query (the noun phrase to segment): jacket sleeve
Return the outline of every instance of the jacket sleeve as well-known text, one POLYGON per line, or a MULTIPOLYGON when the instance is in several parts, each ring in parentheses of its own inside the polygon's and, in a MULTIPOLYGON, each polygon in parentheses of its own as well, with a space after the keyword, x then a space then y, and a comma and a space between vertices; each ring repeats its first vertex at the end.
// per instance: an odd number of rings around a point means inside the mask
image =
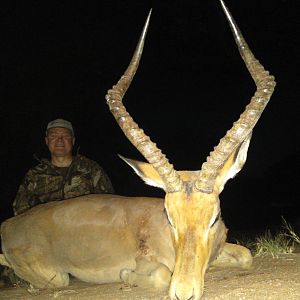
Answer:
POLYGON ((37 203, 33 203, 34 201, 34 192, 33 175, 31 171, 28 171, 19 187, 17 194, 13 203, 13 210, 15 215, 17 215, 24 212, 37 203))
POLYGON ((96 163, 95 163, 92 169, 93 176, 92 174, 93 181, 94 191, 96 194, 107 193, 112 194, 114 193, 114 189, 112 184, 108 176, 105 172, 103 168, 101 167, 96 163))

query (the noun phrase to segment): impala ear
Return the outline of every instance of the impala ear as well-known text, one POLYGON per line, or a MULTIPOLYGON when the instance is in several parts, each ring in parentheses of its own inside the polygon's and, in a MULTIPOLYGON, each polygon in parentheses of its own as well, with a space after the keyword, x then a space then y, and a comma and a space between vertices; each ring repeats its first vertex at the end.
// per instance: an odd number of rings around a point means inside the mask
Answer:
POLYGON ((160 188, 164 190, 166 190, 163 182, 160 176, 156 170, 154 169, 152 165, 148 163, 130 159, 124 157, 119 154, 117 155, 123 160, 131 167, 132 167, 135 172, 146 184, 160 188))
POLYGON ((245 163, 247 158, 247 153, 251 138, 252 134, 252 131, 247 137, 233 152, 229 157, 219 172, 215 182, 214 189, 216 191, 220 194, 222 191, 226 183, 229 179, 234 178, 237 173, 241 170, 245 163))

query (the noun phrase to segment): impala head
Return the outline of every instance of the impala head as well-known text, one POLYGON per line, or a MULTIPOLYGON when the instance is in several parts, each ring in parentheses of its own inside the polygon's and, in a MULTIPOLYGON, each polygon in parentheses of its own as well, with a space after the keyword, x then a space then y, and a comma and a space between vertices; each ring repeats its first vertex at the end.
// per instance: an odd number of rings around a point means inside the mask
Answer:
POLYGON ((240 53, 257 87, 257 91, 240 117, 227 132, 207 158, 199 171, 176 171, 161 151, 134 121, 127 111, 122 102, 123 97, 129 86, 136 72, 141 57, 151 12, 149 14, 132 59, 126 71, 118 82, 106 95, 107 102, 112 113, 126 136, 145 158, 149 163, 140 162, 123 158, 147 184, 164 189, 166 193, 165 200, 165 206, 168 217, 173 230, 176 255, 175 266, 169 292, 171 299, 199 299, 203 293, 204 283, 204 275, 211 258, 218 254, 217 250, 225 242, 221 237, 225 230, 223 222, 221 222, 219 196, 228 180, 236 175, 242 168, 246 160, 248 147, 253 129, 273 92, 275 84, 274 79, 255 58, 244 39, 239 29, 222 0, 220 1, 230 26, 240 53))

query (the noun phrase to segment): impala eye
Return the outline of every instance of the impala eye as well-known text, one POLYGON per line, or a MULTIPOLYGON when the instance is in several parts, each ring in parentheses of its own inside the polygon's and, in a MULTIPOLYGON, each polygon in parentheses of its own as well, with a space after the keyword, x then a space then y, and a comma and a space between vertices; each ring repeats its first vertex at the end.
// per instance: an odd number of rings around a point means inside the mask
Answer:
POLYGON ((215 225, 220 218, 221 214, 221 212, 219 212, 216 217, 213 223, 212 222, 211 228, 215 225))

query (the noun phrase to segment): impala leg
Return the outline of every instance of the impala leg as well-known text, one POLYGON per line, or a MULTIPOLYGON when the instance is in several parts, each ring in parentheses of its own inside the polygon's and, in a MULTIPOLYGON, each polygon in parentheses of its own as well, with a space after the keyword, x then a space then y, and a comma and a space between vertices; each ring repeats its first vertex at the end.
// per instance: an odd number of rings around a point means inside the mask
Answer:
POLYGON ((126 269, 122 269, 120 273, 120 278, 126 283, 132 285, 142 286, 146 287, 147 286, 151 286, 156 288, 160 290, 164 290, 168 288, 171 278, 171 272, 167 266, 161 263, 157 262, 148 261, 147 259, 143 258, 136 258, 136 270, 126 269))
POLYGON ((217 259, 212 262, 211 266, 226 267, 235 267, 246 268, 250 268, 252 264, 253 258, 251 254, 250 250, 243 246, 229 243, 225 243, 225 245, 222 251, 218 257, 217 258, 217 259))
POLYGON ((45 255, 40 251, 34 247, 22 247, 18 247, 6 249, 5 256, 9 262, 10 267, 11 267, 16 275, 22 279, 30 283, 33 287, 38 288, 52 288, 68 286, 69 284, 69 274, 63 271, 61 267, 53 262, 50 254, 49 256, 45 255))
POLYGON ((56 288, 61 287, 68 286, 69 282, 69 276, 67 273, 63 273, 52 271, 48 269, 49 270, 39 270, 41 271, 34 270, 30 271, 32 272, 31 274, 20 272, 16 272, 17 275, 23 279, 29 282, 33 287, 38 288, 56 288))
POLYGON ((37 261, 36 263, 30 262, 32 263, 13 264, 13 269, 16 275, 25 280, 29 282, 33 287, 38 288, 54 288, 67 286, 69 283, 69 274, 61 271, 49 265, 46 265, 37 261))
POLYGON ((32 269, 31 274, 20 272, 16 272, 17 275, 22 278, 29 282, 33 287, 38 288, 55 288, 67 286, 69 285, 69 275, 66 273, 62 273, 52 270, 52 271, 48 269, 46 270, 33 270, 32 269))

